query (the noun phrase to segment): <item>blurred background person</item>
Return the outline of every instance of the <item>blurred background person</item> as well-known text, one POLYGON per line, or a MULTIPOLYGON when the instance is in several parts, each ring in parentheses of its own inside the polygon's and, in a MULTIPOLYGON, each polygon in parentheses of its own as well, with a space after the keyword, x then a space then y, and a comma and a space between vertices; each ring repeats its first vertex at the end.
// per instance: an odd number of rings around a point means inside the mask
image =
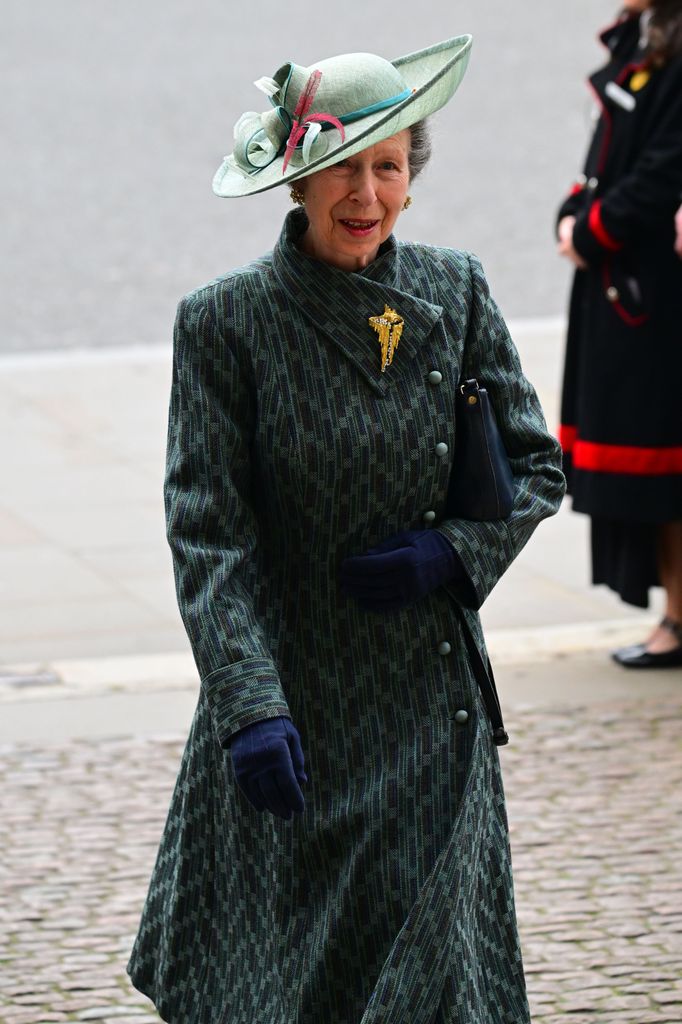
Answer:
POLYGON ((682 0, 628 0, 616 22, 599 36, 609 52, 606 64, 588 78, 598 105, 596 125, 583 170, 558 213, 559 252, 576 265, 570 305, 561 412, 561 439, 574 509, 591 516, 592 582, 606 584, 630 604, 647 608, 650 587, 659 584, 666 590, 665 616, 646 641, 612 652, 621 665, 640 668, 682 666, 682 418, 679 391, 682 374, 682 264, 676 252, 676 218, 682 186, 682 0))

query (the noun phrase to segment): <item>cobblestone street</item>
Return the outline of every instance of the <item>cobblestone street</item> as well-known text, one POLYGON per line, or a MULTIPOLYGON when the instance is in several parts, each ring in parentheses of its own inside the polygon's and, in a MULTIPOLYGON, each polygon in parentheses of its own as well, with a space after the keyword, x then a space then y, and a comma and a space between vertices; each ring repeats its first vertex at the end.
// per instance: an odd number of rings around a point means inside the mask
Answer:
MULTIPOLYGON (((508 707, 512 744, 502 751, 510 810, 518 906, 534 1020, 542 1024, 661 1024, 682 1022, 682 821, 679 802, 682 786, 681 689, 679 698, 562 708, 508 707)), ((158 1020, 148 1001, 131 989, 124 971, 185 737, 178 735, 135 739, 125 738, 44 746, 4 746, 0 752, 2 887, 0 898, 0 1021, 4 1024, 44 1024, 63 1021, 93 1021, 138 1024, 158 1020)))

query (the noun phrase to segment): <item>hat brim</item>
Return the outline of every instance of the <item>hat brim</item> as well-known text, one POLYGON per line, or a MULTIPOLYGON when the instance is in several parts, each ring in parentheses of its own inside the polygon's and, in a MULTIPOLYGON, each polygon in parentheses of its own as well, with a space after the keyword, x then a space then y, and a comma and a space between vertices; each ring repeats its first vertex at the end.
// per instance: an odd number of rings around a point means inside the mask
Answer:
POLYGON ((254 194, 288 183, 335 164, 344 156, 350 156, 412 125, 435 112, 447 103, 458 87, 467 68, 472 42, 472 35, 461 35, 422 50, 391 61, 400 72, 411 92, 409 97, 399 104, 346 126, 345 139, 318 159, 303 166, 290 163, 283 174, 283 156, 279 157, 267 166, 250 175, 241 172, 227 156, 213 178, 213 192, 220 197, 230 198, 254 194))

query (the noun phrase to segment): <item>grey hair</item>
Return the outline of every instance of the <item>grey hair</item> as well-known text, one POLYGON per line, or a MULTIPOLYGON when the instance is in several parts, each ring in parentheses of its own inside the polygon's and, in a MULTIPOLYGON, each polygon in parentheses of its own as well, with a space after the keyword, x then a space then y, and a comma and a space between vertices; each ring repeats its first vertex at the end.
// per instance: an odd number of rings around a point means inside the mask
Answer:
POLYGON ((408 162, 410 181, 411 183, 424 168, 430 159, 432 151, 432 146, 430 128, 426 119, 422 119, 410 126, 411 141, 408 162))

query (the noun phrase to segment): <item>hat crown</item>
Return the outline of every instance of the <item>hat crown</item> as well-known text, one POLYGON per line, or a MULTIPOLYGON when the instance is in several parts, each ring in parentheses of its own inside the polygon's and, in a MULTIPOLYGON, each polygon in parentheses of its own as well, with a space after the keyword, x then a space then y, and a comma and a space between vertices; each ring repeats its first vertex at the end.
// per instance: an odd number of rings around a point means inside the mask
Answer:
POLYGON ((406 90, 406 84, 400 73, 392 63, 377 55, 366 53, 351 53, 324 59, 305 68, 290 61, 281 67, 274 76, 274 80, 280 84, 280 91, 272 97, 272 102, 283 106, 292 116, 299 99, 314 71, 322 72, 310 113, 329 113, 339 118, 354 113, 396 96, 406 90))

